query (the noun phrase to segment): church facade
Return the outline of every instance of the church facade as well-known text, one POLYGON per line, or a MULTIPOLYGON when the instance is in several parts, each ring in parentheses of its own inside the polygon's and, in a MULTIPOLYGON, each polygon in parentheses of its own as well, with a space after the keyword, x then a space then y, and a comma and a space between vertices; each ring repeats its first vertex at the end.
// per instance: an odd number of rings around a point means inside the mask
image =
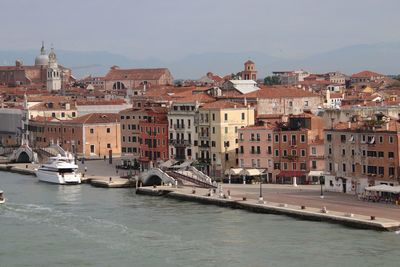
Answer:
POLYGON ((71 70, 62 66, 58 65, 54 49, 47 55, 43 43, 40 52, 40 53, 35 59, 35 64, 30 66, 23 65, 22 61, 16 60, 15 66, 0 66, 0 85, 10 86, 11 87, 15 86, 34 85, 51 90, 60 90, 62 85, 68 85, 73 79, 71 70))

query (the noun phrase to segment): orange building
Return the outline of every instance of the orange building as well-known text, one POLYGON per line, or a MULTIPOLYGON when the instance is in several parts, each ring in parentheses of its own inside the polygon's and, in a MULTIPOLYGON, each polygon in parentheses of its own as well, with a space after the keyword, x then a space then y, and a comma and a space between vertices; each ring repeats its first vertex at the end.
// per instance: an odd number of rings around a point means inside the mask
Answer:
POLYGON ((29 121, 30 143, 34 148, 42 148, 47 147, 52 143, 57 143, 66 150, 75 153, 78 157, 93 158, 101 158, 105 156, 121 156, 121 132, 119 118, 119 114, 109 113, 92 113, 70 120, 60 120, 53 118, 38 117, 29 121))

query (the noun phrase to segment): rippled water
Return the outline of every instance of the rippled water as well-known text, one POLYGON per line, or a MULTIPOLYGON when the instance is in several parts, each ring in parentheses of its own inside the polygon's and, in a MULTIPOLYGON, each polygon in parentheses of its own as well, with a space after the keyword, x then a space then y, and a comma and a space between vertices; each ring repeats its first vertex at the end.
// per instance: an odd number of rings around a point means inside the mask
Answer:
POLYGON ((296 220, 283 216, 256 214, 247 212, 153 197, 135 195, 132 189, 108 189, 94 188, 88 185, 68 186, 59 186, 36 182, 35 177, 0 172, 0 188, 6 192, 7 203, 0 206, 0 266, 191 266, 379 266, 400 266, 400 234, 351 229, 331 224, 296 220))

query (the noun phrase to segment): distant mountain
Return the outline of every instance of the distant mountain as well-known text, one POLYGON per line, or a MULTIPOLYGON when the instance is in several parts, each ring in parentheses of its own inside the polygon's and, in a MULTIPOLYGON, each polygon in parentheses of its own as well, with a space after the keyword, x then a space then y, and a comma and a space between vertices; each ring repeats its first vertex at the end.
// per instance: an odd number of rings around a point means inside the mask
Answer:
MULTIPOLYGON (((179 59, 171 61, 165 61, 155 58, 149 58, 142 60, 136 60, 123 55, 102 51, 90 51, 92 52, 56 50, 60 64, 72 68, 75 76, 80 77, 90 74, 97 75, 104 75, 112 65, 117 65, 123 68, 140 68, 163 67, 169 68, 176 79, 198 79, 209 71, 222 76, 227 74, 236 73, 243 69, 243 63, 248 59, 255 61, 259 78, 269 75, 272 71, 281 70, 303 69, 313 72, 341 71, 350 74, 367 69, 386 74, 400 74, 400 43, 380 43, 378 44, 366 44, 350 46, 314 55, 301 59, 281 58, 261 52, 248 52, 234 53, 218 52, 186 55, 179 59)), ((35 58, 39 51, 33 50, 27 50, 21 51, 13 50, 11 51, 0 51, 0 65, 14 65, 16 59, 22 59, 26 65, 33 64, 35 58)))

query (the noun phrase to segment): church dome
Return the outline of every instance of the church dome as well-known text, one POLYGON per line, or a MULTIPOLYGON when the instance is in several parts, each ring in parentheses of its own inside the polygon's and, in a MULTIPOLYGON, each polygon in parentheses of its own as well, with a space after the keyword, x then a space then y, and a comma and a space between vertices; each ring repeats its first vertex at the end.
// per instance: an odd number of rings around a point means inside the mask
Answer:
POLYGON ((46 55, 38 55, 35 59, 35 66, 47 66, 49 61, 49 57, 46 55))
POLYGON ((41 53, 41 54, 36 57, 35 60, 35 66, 47 66, 49 62, 49 58, 44 48, 44 44, 42 42, 41 53))

